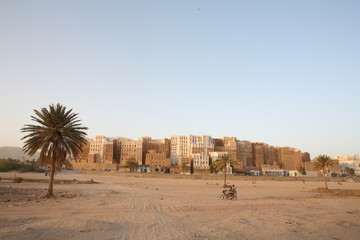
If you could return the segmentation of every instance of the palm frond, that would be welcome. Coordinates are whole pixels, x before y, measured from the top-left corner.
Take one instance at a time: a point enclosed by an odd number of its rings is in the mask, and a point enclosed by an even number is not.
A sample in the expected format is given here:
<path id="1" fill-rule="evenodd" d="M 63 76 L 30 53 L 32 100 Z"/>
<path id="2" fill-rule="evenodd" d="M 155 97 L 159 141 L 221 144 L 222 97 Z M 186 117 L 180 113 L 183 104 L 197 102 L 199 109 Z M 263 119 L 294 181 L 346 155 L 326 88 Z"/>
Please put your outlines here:
<path id="1" fill-rule="evenodd" d="M 35 115 L 31 116 L 31 120 L 35 122 L 37 125 L 26 124 L 20 131 L 27 134 L 21 140 L 25 140 L 23 150 L 30 155 L 34 154 L 38 151 L 40 151 L 40 162 L 45 165 L 54 160 L 58 164 L 62 164 L 68 155 L 76 156 L 81 150 L 82 145 L 86 143 L 86 131 L 88 128 L 81 125 L 81 122 L 78 118 L 78 113 L 74 113 L 72 109 L 68 110 L 63 106 L 59 104 L 53 105 L 55 104 L 49 105 L 49 108 L 43 108 L 39 111 L 34 109 Z"/>
<path id="2" fill-rule="evenodd" d="M 228 154 L 220 154 L 216 161 L 215 160 L 214 165 L 216 170 L 220 170 L 220 171 L 224 169 L 228 164 L 232 164 L 233 162 L 233 161 L 230 155 Z"/>
<path id="3" fill-rule="evenodd" d="M 330 167 L 334 166 L 334 162 L 332 160 L 330 156 L 324 155 L 319 155 L 319 156 L 315 158 L 314 164 L 314 168 L 318 171 L 324 171 Z"/>

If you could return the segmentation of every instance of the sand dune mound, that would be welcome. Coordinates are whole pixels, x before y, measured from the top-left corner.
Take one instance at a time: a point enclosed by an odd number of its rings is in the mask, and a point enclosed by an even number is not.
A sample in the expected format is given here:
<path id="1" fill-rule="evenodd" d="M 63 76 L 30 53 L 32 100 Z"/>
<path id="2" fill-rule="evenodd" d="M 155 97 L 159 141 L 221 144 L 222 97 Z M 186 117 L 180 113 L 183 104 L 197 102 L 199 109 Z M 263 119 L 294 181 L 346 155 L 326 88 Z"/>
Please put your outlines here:
<path id="1" fill-rule="evenodd" d="M 316 189 L 312 189 L 311 192 L 322 193 L 328 194 L 336 196 L 345 197 L 360 197 L 360 190 L 356 189 L 330 189 L 322 188 L 318 188 Z"/>

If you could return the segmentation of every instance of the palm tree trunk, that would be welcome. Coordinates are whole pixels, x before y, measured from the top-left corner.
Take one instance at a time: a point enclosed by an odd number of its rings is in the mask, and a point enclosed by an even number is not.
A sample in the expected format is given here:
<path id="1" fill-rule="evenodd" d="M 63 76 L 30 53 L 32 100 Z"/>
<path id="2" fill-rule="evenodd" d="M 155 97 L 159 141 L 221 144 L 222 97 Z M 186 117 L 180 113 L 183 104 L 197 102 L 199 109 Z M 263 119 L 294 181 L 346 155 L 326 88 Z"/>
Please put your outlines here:
<path id="1" fill-rule="evenodd" d="M 48 191 L 46 195 L 45 194 L 45 198 L 49 198 L 54 197 L 53 192 L 53 184 L 54 180 L 55 166 L 55 160 L 52 160 L 51 162 L 51 166 L 49 182 Z"/>
<path id="2" fill-rule="evenodd" d="M 326 189 L 328 189 L 327 181 L 325 173 L 325 169 L 323 169 L 323 175 Z"/>
<path id="3" fill-rule="evenodd" d="M 227 185 L 226 184 L 226 166 L 225 164 L 224 178 L 224 189 Z"/>

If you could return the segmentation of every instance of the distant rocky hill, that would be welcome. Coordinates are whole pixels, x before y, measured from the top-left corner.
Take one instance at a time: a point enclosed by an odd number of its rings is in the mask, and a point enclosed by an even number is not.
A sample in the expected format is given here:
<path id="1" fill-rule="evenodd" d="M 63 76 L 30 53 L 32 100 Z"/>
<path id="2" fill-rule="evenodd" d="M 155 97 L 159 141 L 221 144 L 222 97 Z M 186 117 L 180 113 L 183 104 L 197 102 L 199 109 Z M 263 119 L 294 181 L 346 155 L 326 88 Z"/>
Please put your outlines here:
<path id="1" fill-rule="evenodd" d="M 10 158 L 20 160 L 27 160 L 38 159 L 39 155 L 38 153 L 37 153 L 32 156 L 30 156 L 24 153 L 20 147 L 13 147 L 3 146 L 5 147 L 0 147 L 0 159 L 6 159 Z"/>

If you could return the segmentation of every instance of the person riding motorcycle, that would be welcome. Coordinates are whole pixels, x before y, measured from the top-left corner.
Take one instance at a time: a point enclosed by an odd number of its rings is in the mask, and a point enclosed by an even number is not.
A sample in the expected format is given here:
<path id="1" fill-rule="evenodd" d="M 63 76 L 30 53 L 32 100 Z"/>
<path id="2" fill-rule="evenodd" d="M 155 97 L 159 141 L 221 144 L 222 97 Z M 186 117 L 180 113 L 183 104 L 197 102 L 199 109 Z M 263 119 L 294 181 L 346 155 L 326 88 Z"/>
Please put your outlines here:
<path id="1" fill-rule="evenodd" d="M 232 196 L 234 196 L 234 192 L 237 192 L 235 191 L 237 190 L 234 191 L 234 187 L 233 186 L 235 185 L 231 185 L 230 184 L 229 189 L 225 189 L 223 190 L 223 194 L 229 197 Z"/>
<path id="2" fill-rule="evenodd" d="M 236 190 L 234 185 L 230 185 L 229 188 L 230 189 L 223 189 L 222 194 L 221 193 L 218 197 L 218 199 L 224 200 L 223 199 L 235 200 L 237 199 L 237 195 Z"/>
<path id="3" fill-rule="evenodd" d="M 235 186 L 236 185 L 232 185 L 230 192 L 231 192 L 232 196 L 235 196 L 237 193 Z"/>

